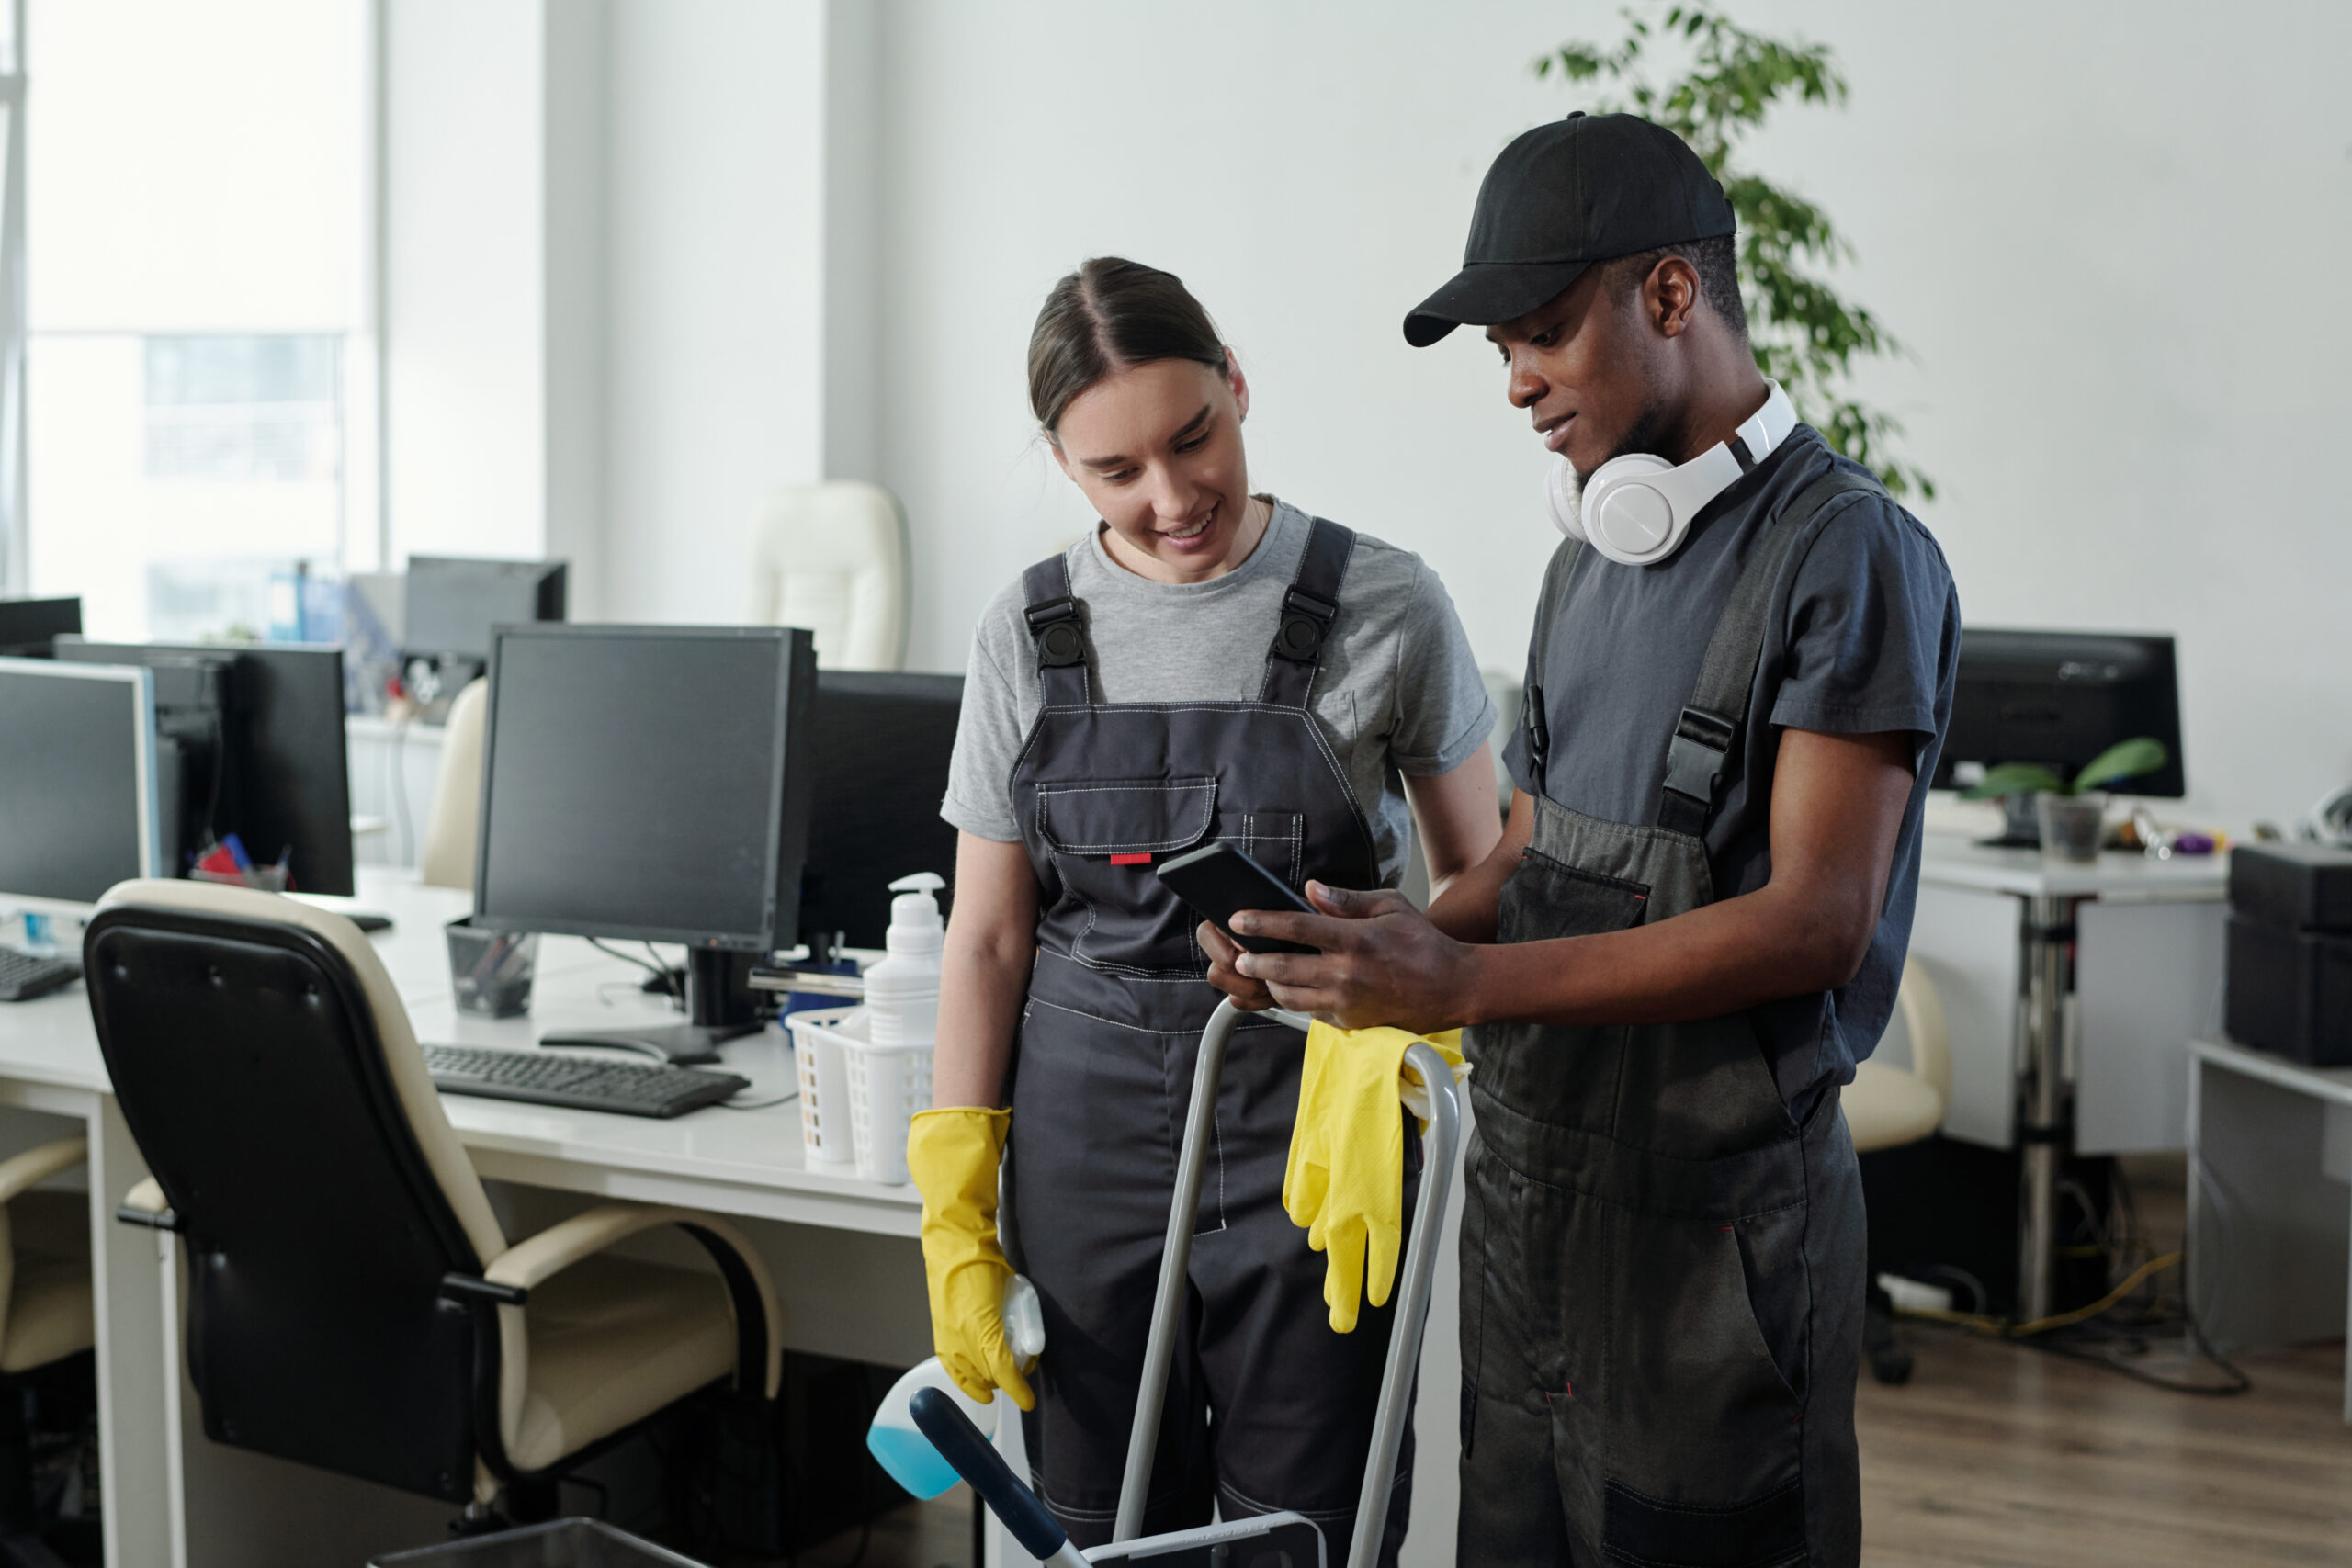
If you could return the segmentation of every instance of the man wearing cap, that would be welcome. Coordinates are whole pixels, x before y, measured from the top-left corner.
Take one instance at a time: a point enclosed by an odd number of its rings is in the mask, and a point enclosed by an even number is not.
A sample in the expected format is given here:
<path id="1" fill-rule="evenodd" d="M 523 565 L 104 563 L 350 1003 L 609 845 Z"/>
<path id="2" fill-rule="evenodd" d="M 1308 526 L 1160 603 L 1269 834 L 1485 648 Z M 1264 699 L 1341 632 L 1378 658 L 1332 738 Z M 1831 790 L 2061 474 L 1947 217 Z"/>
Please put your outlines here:
<path id="1" fill-rule="evenodd" d="M 1476 1133 L 1468 1155 L 1463 1246 L 1463 1487 L 1457 1554 L 1464 1564 L 1619 1562 L 1667 1566 L 1856 1563 L 1860 1518 L 1852 1409 L 1864 1289 L 1862 1198 L 1838 1091 L 1879 1038 L 1894 1004 L 1916 898 L 1922 802 L 1951 700 L 1960 620 L 1951 579 L 1933 538 L 1860 468 L 1834 454 L 1756 367 L 1733 268 L 1734 213 L 1695 154 L 1672 133 L 1632 116 L 1575 117 L 1522 134 L 1498 157 L 1479 192 L 1462 272 L 1405 319 L 1416 346 L 1476 323 L 1504 357 L 1509 399 L 1559 458 L 1548 499 L 1566 538 L 1546 572 L 1530 649 L 1523 719 L 1506 754 L 1518 788 L 1502 845 L 1420 916 L 1396 895 L 1309 888 L 1323 915 L 1242 914 L 1237 931 L 1310 944 L 1317 954 L 1222 954 L 1214 976 L 1241 998 L 1317 1012 L 1342 1024 L 1468 1025 Z"/>

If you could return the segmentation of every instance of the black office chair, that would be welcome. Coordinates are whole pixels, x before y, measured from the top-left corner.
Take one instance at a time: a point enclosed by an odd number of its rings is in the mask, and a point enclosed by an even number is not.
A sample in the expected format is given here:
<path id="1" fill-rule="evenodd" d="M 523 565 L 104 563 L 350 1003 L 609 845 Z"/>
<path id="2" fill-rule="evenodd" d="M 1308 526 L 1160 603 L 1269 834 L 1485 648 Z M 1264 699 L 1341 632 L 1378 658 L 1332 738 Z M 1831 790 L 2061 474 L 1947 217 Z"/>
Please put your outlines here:
<path id="1" fill-rule="evenodd" d="M 154 1178 L 130 1194 L 119 1217 L 177 1232 L 188 1261 L 187 1357 L 208 1438 L 489 1511 L 503 1486 L 525 1487 L 523 1515 L 546 1512 L 554 1476 L 678 1399 L 731 1375 L 736 1388 L 774 1399 L 780 1364 L 779 1317 L 770 1280 L 749 1244 L 724 1222 L 695 1211 L 605 1203 L 510 1247 L 428 1077 L 403 1009 L 378 957 L 350 921 L 273 895 L 183 881 L 135 881 L 108 892 L 85 937 L 86 989 L 118 1101 Z M 718 1266 L 716 1275 L 605 1257 L 623 1237 L 672 1224 L 693 1235 Z"/>

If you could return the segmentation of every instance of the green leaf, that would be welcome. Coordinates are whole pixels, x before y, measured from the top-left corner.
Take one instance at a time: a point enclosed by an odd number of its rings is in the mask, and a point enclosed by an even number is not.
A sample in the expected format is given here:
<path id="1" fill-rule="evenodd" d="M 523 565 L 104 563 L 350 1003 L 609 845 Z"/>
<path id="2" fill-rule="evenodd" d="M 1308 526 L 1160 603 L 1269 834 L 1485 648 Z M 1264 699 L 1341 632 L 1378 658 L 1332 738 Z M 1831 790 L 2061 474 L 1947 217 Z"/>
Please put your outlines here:
<path id="1" fill-rule="evenodd" d="M 1988 769 L 1982 782 L 1962 793 L 1962 798 L 1974 800 L 2039 793 L 2068 793 L 2062 780 L 2053 772 L 2037 765 L 2021 763 L 2003 763 Z"/>
<path id="2" fill-rule="evenodd" d="M 2152 738 L 2143 737 L 2120 742 L 2098 755 L 2075 776 L 2071 793 L 2081 792 L 2150 773 L 2164 766 L 2169 755 L 2162 743 Z"/>

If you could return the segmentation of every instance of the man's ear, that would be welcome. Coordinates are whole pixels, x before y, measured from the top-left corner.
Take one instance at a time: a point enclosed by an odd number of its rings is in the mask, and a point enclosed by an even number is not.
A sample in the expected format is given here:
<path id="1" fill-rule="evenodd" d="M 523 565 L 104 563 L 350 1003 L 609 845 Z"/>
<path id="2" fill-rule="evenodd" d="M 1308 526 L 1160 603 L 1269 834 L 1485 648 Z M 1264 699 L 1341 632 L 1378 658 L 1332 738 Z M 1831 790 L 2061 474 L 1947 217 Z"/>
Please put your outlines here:
<path id="1" fill-rule="evenodd" d="M 1643 286 L 1645 314 L 1660 335 L 1673 339 L 1688 329 L 1702 299 L 1701 282 L 1693 265 L 1680 255 L 1668 254 L 1658 261 Z"/>
<path id="2" fill-rule="evenodd" d="M 1236 400 L 1239 417 L 1245 420 L 1249 412 L 1250 399 L 1248 384 L 1234 351 L 1228 347 L 1225 350 L 1226 366 L 1225 378 Z"/>

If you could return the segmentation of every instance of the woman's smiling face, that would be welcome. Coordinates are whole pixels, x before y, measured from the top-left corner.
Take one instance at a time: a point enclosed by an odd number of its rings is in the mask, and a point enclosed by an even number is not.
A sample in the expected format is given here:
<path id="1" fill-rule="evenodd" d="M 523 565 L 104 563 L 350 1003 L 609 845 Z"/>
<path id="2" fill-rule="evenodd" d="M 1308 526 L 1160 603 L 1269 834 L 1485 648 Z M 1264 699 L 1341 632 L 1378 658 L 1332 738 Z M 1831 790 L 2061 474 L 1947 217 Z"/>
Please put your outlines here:
<path id="1" fill-rule="evenodd" d="M 1069 400 L 1053 434 L 1056 457 L 1125 548 L 1112 551 L 1122 565 L 1159 581 L 1191 583 L 1217 576 L 1245 560 L 1257 541 L 1245 527 L 1250 498 L 1240 423 L 1248 407 L 1248 387 L 1230 355 L 1222 372 L 1190 359 L 1159 359 L 1116 371 Z"/>

